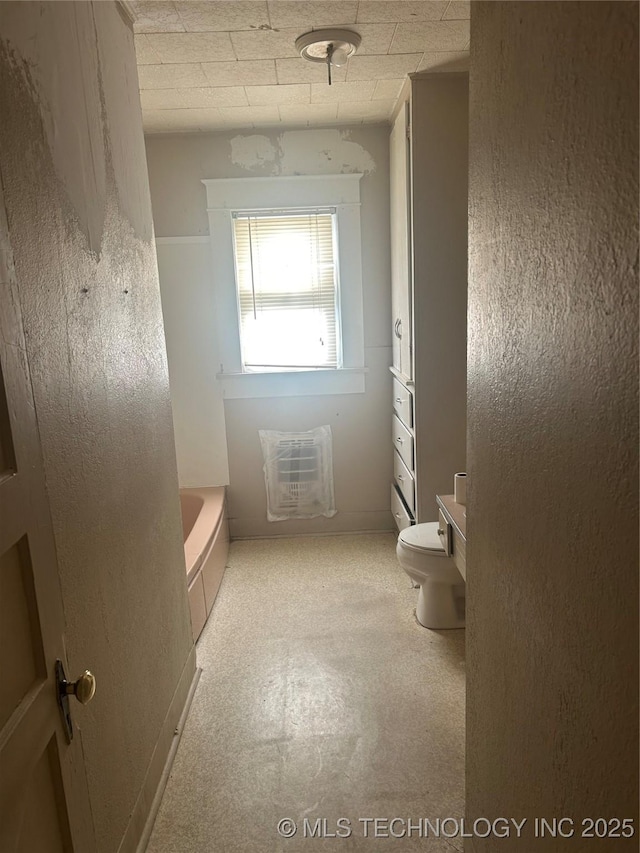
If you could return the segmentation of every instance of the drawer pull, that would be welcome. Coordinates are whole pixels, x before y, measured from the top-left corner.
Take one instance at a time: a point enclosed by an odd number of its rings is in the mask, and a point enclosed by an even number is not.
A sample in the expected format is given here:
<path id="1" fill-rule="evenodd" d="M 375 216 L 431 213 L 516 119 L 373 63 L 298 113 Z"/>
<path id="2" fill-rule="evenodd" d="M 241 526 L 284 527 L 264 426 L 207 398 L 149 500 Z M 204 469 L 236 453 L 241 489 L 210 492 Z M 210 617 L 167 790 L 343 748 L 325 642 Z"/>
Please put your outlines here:
<path id="1" fill-rule="evenodd" d="M 401 403 L 403 402 L 402 398 L 398 397 L 396 397 L 394 402 Z"/>
<path id="2" fill-rule="evenodd" d="M 394 512 L 395 517 L 399 519 L 401 518 L 401 517 L 400 513 L 396 512 L 395 514 Z"/>
<path id="3" fill-rule="evenodd" d="M 396 441 L 401 444 L 403 443 L 403 439 L 400 437 L 396 437 Z"/>
<path id="4" fill-rule="evenodd" d="M 445 535 L 445 531 L 439 528 L 437 529 L 437 533 L 439 536 L 443 536 Z"/>
<path id="5" fill-rule="evenodd" d="M 404 477 L 400 474 L 399 475 L 398 473 L 397 478 L 399 481 L 404 481 Z"/>

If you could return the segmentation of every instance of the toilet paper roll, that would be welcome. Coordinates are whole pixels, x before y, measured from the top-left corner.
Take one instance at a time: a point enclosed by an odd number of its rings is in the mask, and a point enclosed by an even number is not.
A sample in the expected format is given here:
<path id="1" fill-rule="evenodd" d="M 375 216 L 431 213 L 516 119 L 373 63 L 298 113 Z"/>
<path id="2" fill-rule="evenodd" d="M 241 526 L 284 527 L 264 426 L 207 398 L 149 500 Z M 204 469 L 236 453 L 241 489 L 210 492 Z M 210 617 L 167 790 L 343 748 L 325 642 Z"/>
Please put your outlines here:
<path id="1" fill-rule="evenodd" d="M 456 473 L 454 476 L 454 500 L 461 505 L 466 505 L 466 473 Z"/>

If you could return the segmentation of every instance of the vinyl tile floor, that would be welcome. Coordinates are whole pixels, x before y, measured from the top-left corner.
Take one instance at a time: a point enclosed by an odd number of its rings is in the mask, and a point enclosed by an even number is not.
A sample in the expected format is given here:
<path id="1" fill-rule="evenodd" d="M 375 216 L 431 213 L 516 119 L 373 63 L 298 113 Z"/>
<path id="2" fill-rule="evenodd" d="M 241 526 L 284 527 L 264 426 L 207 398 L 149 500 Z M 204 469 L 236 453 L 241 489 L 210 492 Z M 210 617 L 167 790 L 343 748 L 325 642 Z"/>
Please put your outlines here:
<path id="1" fill-rule="evenodd" d="M 455 830 L 464 812 L 464 630 L 429 631 L 415 621 L 416 591 L 396 561 L 393 534 L 368 534 L 233 542 L 223 582 L 208 623 L 198 643 L 197 656 L 202 672 L 147 850 L 151 853 L 270 853 L 378 851 L 449 853 L 462 850 L 462 840 Z"/>

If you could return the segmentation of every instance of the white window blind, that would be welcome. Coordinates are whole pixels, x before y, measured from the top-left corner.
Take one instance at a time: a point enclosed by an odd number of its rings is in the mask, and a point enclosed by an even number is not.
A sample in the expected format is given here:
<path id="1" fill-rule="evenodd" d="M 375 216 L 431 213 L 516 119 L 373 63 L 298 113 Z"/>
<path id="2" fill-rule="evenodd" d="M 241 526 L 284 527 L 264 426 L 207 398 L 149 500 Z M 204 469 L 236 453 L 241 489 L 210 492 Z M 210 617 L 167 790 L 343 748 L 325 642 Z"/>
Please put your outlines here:
<path id="1" fill-rule="evenodd" d="M 331 209 L 241 212 L 233 213 L 236 269 L 243 371 L 250 371 L 337 368 L 341 366 L 335 238 L 335 210 Z"/>

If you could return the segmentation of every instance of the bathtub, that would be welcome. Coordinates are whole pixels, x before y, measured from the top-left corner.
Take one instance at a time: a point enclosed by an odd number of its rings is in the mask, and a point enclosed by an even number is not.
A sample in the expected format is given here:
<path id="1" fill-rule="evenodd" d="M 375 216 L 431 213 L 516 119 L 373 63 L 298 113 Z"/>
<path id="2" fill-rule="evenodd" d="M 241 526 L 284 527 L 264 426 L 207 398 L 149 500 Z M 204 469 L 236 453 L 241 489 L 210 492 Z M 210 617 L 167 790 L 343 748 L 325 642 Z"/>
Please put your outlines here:
<path id="1" fill-rule="evenodd" d="M 229 537 L 225 503 L 225 487 L 209 487 L 194 489 L 180 489 L 180 496 L 188 593 L 194 642 L 198 639 L 213 606 L 225 569 L 229 547 Z"/>

